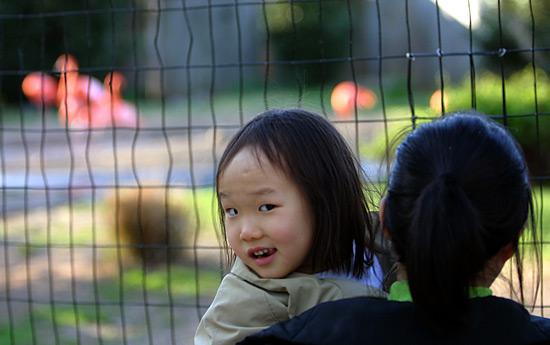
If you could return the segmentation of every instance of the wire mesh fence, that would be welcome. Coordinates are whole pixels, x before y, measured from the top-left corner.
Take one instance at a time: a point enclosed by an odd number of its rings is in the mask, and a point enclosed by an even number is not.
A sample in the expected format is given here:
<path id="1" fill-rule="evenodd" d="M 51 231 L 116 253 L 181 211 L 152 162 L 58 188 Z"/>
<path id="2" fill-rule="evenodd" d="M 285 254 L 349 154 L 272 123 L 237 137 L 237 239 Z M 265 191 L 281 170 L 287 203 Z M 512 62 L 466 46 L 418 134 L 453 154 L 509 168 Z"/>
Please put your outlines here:
<path id="1" fill-rule="evenodd" d="M 527 265 L 542 281 L 533 313 L 548 316 L 544 264 L 549 215 L 545 202 L 548 197 L 550 118 L 549 90 L 550 42 L 547 17 L 550 7 L 545 1 L 443 0 L 252 1 L 228 0 L 135 1 L 89 0 L 83 2 L 29 0 L 16 2 L 0 2 L 0 87 L 3 101 L 0 110 L 1 225 L 0 235 L 0 344 L 190 344 L 200 317 L 211 302 L 223 273 L 223 255 L 218 234 L 213 186 L 217 161 L 232 133 L 255 114 L 274 107 L 303 107 L 327 116 L 350 141 L 370 177 L 382 184 L 388 173 L 383 161 L 393 137 L 405 126 L 415 126 L 452 110 L 475 108 L 506 124 L 523 146 L 532 175 L 543 258 L 540 272 Z"/>

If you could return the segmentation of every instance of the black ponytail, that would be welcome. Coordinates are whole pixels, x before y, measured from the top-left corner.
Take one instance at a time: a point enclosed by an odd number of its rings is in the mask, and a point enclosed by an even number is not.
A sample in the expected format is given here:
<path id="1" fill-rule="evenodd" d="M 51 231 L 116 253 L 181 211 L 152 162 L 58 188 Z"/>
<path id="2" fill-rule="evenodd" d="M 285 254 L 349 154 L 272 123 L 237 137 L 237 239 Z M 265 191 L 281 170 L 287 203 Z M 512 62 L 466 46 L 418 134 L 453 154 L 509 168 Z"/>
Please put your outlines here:
<path id="1" fill-rule="evenodd" d="M 457 180 L 444 174 L 436 178 L 422 193 L 415 204 L 409 230 L 409 239 L 405 249 L 407 258 L 406 269 L 412 296 L 420 310 L 439 310 L 439 317 L 448 321 L 456 315 L 464 314 L 468 300 L 467 290 L 463 288 L 475 279 L 477 273 L 484 267 L 480 266 L 487 258 L 482 236 L 483 228 L 477 211 L 473 206 Z"/>
<path id="2" fill-rule="evenodd" d="M 398 147 L 389 185 L 384 222 L 390 234 L 400 260 L 405 266 L 411 292 L 417 310 L 436 326 L 458 327 L 469 310 L 468 288 L 473 286 L 489 260 L 497 254 L 500 249 L 510 243 L 516 245 L 532 205 L 527 171 L 520 148 L 508 132 L 498 124 L 478 114 L 457 114 L 422 126 L 407 136 L 403 143 Z"/>

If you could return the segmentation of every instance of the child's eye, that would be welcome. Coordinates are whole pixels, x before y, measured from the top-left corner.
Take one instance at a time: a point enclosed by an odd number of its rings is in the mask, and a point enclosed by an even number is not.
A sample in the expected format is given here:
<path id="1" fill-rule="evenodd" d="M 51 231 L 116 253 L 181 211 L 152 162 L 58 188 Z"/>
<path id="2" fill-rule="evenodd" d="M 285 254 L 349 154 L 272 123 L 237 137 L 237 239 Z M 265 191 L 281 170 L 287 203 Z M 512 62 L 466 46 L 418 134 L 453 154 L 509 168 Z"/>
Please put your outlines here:
<path id="1" fill-rule="evenodd" d="M 266 212 L 271 210 L 275 208 L 277 206 L 270 204 L 263 204 L 265 205 L 261 205 L 259 209 L 262 212 Z"/>
<path id="2" fill-rule="evenodd" d="M 238 213 L 238 211 L 234 208 L 227 208 L 225 211 L 226 215 L 233 216 L 237 215 Z"/>

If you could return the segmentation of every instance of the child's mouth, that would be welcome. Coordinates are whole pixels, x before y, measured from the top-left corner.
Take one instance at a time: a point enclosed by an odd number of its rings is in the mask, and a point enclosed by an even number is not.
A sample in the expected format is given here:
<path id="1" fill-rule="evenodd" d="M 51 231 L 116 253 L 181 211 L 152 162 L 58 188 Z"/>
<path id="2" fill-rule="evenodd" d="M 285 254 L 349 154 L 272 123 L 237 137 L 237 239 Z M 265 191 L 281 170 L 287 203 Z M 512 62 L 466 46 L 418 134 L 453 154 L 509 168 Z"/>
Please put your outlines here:
<path id="1" fill-rule="evenodd" d="M 270 248 L 272 249 L 265 249 L 259 250 L 252 252 L 252 257 L 255 258 L 264 258 L 270 256 L 275 253 L 276 249 Z"/>
<path id="2" fill-rule="evenodd" d="M 255 248 L 251 248 L 248 252 L 249 257 L 252 258 L 257 265 L 262 266 L 266 265 L 272 262 L 275 257 L 275 253 L 277 252 L 277 249 L 273 248 L 261 248 L 257 247 Z"/>

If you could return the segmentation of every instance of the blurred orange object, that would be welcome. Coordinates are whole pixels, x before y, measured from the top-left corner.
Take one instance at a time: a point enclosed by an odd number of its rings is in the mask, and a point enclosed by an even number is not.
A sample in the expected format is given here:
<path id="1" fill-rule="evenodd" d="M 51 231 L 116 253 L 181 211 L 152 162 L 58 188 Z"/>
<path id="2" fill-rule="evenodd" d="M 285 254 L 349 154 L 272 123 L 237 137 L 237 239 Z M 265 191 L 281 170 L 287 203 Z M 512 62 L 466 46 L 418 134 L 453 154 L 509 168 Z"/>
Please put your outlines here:
<path id="1" fill-rule="evenodd" d="M 442 104 L 442 99 L 441 90 L 436 90 L 432 95 L 430 99 L 430 108 L 436 112 L 436 113 L 440 113 L 443 111 Z M 443 103 L 446 109 L 448 106 L 448 96 L 446 92 L 444 92 L 443 95 Z"/>
<path id="2" fill-rule="evenodd" d="M 376 94 L 371 90 L 358 84 L 357 85 L 351 81 L 345 81 L 338 84 L 333 90 L 331 96 L 331 106 L 337 118 L 343 119 L 347 119 L 351 118 L 351 115 L 355 113 L 355 103 L 357 103 L 357 109 L 368 110 L 375 106 L 377 99 Z"/>

